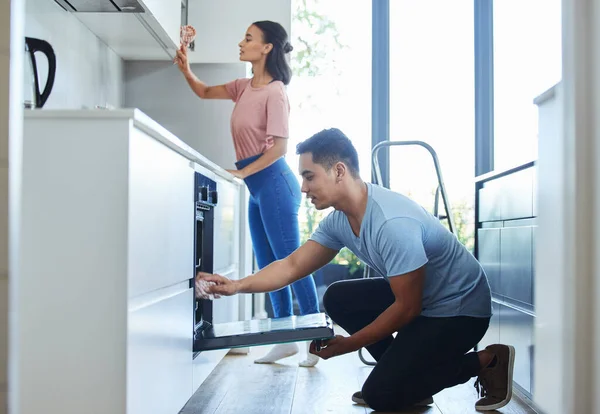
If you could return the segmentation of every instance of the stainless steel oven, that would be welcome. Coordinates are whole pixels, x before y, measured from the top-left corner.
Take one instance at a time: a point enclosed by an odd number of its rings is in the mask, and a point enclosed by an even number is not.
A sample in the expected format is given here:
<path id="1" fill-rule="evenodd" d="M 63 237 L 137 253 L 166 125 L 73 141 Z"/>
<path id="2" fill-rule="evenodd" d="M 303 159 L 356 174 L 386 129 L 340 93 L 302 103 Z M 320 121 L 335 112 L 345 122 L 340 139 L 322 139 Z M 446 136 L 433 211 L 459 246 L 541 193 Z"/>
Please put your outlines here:
<path id="1" fill-rule="evenodd" d="M 333 328 L 331 320 L 323 313 L 311 315 L 272 319 L 263 319 L 244 321 L 234 321 L 227 323 L 213 324 L 213 302 L 209 300 L 194 299 L 194 325 L 193 329 L 194 339 L 194 357 L 200 352 L 210 350 L 244 347 L 276 343 L 327 339 L 333 337 Z M 214 252 L 219 247 L 214 245 L 214 232 L 219 230 L 214 228 L 214 218 L 215 210 L 218 206 L 218 195 L 217 182 L 201 174 L 196 171 L 194 186 L 194 199 L 195 205 L 194 224 L 195 228 L 194 245 L 194 260 L 193 273 L 190 280 L 190 286 L 195 287 L 194 279 L 197 272 L 201 271 L 210 273 L 214 272 L 213 264 Z"/>

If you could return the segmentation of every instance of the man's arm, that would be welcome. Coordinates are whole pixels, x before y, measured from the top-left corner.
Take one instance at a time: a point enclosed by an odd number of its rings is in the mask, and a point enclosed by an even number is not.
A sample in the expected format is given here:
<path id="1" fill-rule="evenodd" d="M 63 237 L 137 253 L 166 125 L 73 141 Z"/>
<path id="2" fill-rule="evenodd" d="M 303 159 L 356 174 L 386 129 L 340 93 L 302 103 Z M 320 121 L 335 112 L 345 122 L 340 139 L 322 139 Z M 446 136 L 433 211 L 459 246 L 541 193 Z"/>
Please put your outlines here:
<path id="1" fill-rule="evenodd" d="M 389 277 L 391 288 L 395 296 L 395 301 L 371 323 L 359 331 L 349 337 L 338 336 L 326 342 L 326 347 L 317 351 L 315 343 L 311 344 L 310 352 L 326 359 L 351 352 L 379 341 L 389 336 L 414 319 L 421 313 L 422 293 L 426 267 L 422 266 L 417 270 L 397 276 Z"/>
<path id="2" fill-rule="evenodd" d="M 324 266 L 332 260 L 338 252 L 323 246 L 315 241 L 309 240 L 290 255 L 284 259 L 278 260 L 272 263 L 253 275 L 247 277 L 236 281 L 231 281 L 221 276 L 202 274 L 201 278 L 207 281 L 216 283 L 217 285 L 210 288 L 210 293 L 225 295 L 230 295 L 238 293 L 259 293 L 275 291 L 292 283 L 310 274 Z"/>
<path id="3" fill-rule="evenodd" d="M 395 297 L 395 302 L 391 305 L 370 324 L 353 335 L 349 339 L 356 350 L 379 341 L 395 332 L 418 316 L 422 310 L 422 295 L 425 276 L 425 268 L 424 266 L 416 270 L 399 276 L 389 277 L 390 285 Z"/>

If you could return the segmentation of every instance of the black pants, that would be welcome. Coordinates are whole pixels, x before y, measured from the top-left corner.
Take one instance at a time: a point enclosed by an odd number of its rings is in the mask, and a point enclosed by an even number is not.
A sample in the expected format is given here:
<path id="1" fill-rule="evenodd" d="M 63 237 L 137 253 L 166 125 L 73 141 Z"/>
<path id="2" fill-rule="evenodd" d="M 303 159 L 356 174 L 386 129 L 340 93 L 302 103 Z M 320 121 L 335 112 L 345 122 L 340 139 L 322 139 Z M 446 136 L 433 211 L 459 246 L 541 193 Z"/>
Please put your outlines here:
<path id="1" fill-rule="evenodd" d="M 489 318 L 460 317 L 434 318 L 419 316 L 399 330 L 396 337 L 390 336 L 366 348 L 377 363 L 362 387 L 362 397 L 371 408 L 378 411 L 393 411 L 405 409 L 424 399 L 432 396 L 442 390 L 466 382 L 480 372 L 480 366 L 477 354 L 473 352 L 468 353 L 482 338 L 489 326 Z M 349 333 L 354 334 L 372 322 L 396 300 L 388 282 L 381 278 L 371 278 L 336 282 L 328 287 L 324 297 L 324 304 L 326 311 L 333 321 Z"/>

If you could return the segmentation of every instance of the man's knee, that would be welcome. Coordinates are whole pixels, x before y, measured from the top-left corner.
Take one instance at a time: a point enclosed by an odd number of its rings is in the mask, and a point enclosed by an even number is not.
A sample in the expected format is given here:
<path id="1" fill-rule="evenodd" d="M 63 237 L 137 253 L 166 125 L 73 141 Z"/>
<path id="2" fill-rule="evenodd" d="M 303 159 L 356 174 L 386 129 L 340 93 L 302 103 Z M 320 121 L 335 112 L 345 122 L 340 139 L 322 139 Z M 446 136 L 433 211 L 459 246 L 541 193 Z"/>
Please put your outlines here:
<path id="1" fill-rule="evenodd" d="M 387 376 L 382 371 L 375 375 L 372 372 L 363 385 L 362 390 L 362 398 L 370 408 L 378 412 L 385 412 L 403 410 L 410 407 L 419 400 L 415 399 L 412 388 L 409 384 L 408 379 L 405 381 L 398 381 Z"/>
<path id="2" fill-rule="evenodd" d="M 375 381 L 367 379 L 362 388 L 362 397 L 366 404 L 372 409 L 378 411 L 388 411 L 393 410 L 392 404 L 389 400 L 389 396 L 385 397 L 387 396 L 382 392 L 381 384 L 375 384 Z"/>

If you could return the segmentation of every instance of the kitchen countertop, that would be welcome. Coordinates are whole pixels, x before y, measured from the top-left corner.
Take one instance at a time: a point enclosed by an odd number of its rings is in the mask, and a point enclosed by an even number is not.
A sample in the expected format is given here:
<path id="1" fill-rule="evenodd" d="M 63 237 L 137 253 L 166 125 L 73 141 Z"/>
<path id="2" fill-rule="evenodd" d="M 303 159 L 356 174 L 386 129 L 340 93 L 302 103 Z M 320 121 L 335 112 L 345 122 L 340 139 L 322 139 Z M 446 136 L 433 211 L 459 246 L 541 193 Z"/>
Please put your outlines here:
<path id="1" fill-rule="evenodd" d="M 480 183 L 488 181 L 512 174 L 512 173 L 529 168 L 535 165 L 537 161 L 534 160 L 512 167 L 504 169 L 494 170 L 484 174 L 475 177 L 475 183 Z"/>
<path id="2" fill-rule="evenodd" d="M 242 185 L 243 181 L 235 177 L 219 166 L 195 150 L 140 110 L 136 108 L 126 109 L 103 110 L 99 109 L 68 110 L 50 110 L 52 109 L 28 110 L 24 111 L 24 118 L 29 119 L 51 118 L 56 119 L 66 118 L 71 119 L 77 118 L 80 119 L 132 119 L 134 126 L 138 128 L 188 159 L 211 170 L 222 178 L 237 185 Z"/>
<path id="3" fill-rule="evenodd" d="M 560 82 L 559 84 L 554 85 L 547 90 L 542 93 L 533 100 L 533 103 L 538 106 L 539 106 L 552 99 L 556 96 L 557 91 L 560 86 Z"/>

